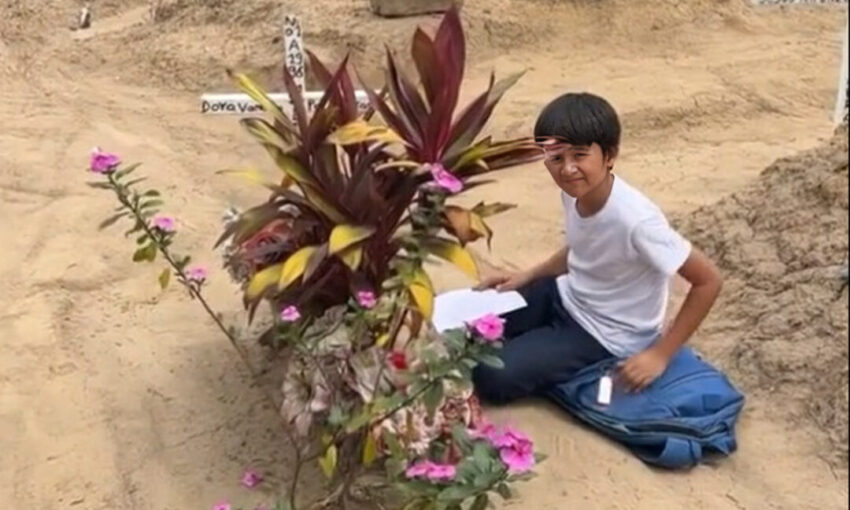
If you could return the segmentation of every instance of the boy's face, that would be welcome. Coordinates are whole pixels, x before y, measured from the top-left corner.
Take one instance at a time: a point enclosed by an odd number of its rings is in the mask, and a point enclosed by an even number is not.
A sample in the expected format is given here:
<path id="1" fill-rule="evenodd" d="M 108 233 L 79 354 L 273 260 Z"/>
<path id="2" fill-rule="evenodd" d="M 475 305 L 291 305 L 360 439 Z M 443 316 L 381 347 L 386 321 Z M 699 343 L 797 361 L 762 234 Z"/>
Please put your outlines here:
<path id="1" fill-rule="evenodd" d="M 597 143 L 587 146 L 580 146 L 557 142 L 543 145 L 543 149 L 545 154 L 544 163 L 555 182 L 562 190 L 572 197 L 579 199 L 605 182 L 608 175 L 614 164 L 615 156 L 612 154 L 608 156 L 604 155 L 602 149 Z"/>

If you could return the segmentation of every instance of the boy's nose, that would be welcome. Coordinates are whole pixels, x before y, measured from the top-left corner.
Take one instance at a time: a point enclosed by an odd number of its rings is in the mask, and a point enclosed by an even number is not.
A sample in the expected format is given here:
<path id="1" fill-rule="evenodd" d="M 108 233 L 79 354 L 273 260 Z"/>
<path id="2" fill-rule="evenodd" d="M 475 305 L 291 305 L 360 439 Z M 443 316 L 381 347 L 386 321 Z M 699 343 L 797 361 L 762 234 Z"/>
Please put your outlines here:
<path id="1" fill-rule="evenodd" d="M 565 165 L 565 169 L 564 174 L 567 177 L 574 177 L 579 171 L 577 166 L 573 164 L 572 164 Z"/>

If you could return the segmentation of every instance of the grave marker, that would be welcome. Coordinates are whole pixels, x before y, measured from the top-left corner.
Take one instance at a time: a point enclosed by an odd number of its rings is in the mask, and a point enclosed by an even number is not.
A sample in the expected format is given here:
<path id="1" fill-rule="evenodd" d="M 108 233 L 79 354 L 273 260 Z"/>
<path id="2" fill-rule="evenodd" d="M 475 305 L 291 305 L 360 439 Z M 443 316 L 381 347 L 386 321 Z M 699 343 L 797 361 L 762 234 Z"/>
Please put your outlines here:
<path id="1" fill-rule="evenodd" d="M 284 17 L 283 28 L 284 64 L 303 94 L 308 112 L 314 111 L 324 92 L 305 90 L 306 71 L 305 67 L 306 61 L 303 45 L 301 25 L 297 17 L 288 15 Z M 206 93 L 201 96 L 201 114 L 231 115 L 245 115 L 262 111 L 261 107 L 246 94 L 238 93 Z M 292 103 L 287 93 L 268 93 L 269 98 L 279 106 L 288 115 L 292 116 Z M 370 105 L 367 93 L 363 90 L 355 90 L 355 97 L 359 111 L 363 112 L 369 109 Z"/>

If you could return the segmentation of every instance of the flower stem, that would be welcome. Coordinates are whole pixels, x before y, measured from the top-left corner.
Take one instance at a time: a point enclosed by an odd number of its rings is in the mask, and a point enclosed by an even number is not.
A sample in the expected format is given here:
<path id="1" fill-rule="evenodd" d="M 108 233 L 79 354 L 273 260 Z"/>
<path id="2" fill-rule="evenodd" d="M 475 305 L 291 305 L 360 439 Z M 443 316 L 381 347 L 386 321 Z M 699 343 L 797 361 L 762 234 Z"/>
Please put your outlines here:
<path id="1" fill-rule="evenodd" d="M 255 383 L 260 389 L 273 408 L 277 408 L 277 403 L 271 394 L 259 383 L 260 375 L 251 362 L 247 351 L 240 345 L 235 337 L 224 324 L 203 296 L 199 287 L 191 284 L 180 264 L 176 262 L 157 234 L 149 225 L 146 219 L 141 212 L 131 201 L 128 196 L 126 187 L 122 186 L 115 180 L 113 175 L 109 174 L 108 179 L 121 205 L 129 211 L 144 231 L 156 245 L 157 249 L 179 277 L 191 296 L 197 300 L 219 329 L 227 338 L 231 345 L 236 351 Z M 295 471 L 289 493 L 289 498 L 291 509 L 296 510 L 296 496 L 300 475 L 304 462 L 301 450 L 297 440 L 289 429 L 289 425 L 281 415 L 284 431 L 289 438 L 295 451 L 296 461 Z"/>

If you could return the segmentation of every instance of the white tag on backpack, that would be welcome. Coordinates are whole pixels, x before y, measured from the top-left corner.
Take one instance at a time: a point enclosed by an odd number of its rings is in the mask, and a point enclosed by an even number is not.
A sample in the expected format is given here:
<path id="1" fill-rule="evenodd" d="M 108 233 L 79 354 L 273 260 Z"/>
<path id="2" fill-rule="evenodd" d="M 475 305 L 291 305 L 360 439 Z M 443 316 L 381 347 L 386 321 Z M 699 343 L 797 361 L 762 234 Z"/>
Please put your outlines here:
<path id="1" fill-rule="evenodd" d="M 602 405 L 609 405 L 611 401 L 613 385 L 612 379 L 609 375 L 605 375 L 600 378 L 599 383 L 599 387 L 598 391 L 597 402 Z"/>

